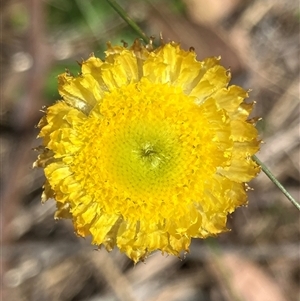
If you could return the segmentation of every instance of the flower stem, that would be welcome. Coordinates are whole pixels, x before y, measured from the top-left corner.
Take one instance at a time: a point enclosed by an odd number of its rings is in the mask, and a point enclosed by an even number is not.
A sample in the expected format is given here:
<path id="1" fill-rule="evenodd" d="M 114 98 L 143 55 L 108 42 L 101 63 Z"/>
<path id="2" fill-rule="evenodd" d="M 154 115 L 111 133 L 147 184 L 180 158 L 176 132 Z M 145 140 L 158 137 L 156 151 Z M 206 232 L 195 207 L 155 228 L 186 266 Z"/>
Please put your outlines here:
<path id="1" fill-rule="evenodd" d="M 125 22 L 127 22 L 129 26 L 131 26 L 134 31 L 143 39 L 145 43 L 149 44 L 150 40 L 149 38 L 141 29 L 129 16 L 127 13 L 116 1 L 112 0 L 107 0 L 107 1 L 116 12 L 123 18 Z"/>
<path id="2" fill-rule="evenodd" d="M 253 158 L 256 163 L 260 165 L 263 171 L 269 178 L 281 191 L 294 206 L 300 211 L 300 205 L 291 195 L 284 187 L 276 178 L 271 171 L 267 168 L 265 164 L 261 161 L 254 155 Z"/>

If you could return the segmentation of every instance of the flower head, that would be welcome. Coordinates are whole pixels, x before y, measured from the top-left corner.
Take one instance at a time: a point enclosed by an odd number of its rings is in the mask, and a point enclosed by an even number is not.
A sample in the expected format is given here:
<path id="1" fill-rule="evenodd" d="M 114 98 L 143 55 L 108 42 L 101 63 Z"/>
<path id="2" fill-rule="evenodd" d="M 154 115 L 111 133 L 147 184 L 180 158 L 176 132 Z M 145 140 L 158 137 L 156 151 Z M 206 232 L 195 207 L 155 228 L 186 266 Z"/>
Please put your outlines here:
<path id="1" fill-rule="evenodd" d="M 65 73 L 59 76 L 59 90 L 62 100 L 49 107 L 39 124 L 40 132 L 39 137 L 43 137 L 43 148 L 34 166 L 44 167 L 46 179 L 42 200 L 53 198 L 57 201 L 56 218 L 71 218 L 77 234 L 84 237 L 91 235 L 95 245 L 104 245 L 109 252 L 116 246 L 135 262 L 142 260 L 150 253 L 157 250 L 178 256 L 181 251 L 188 251 L 191 238 L 203 238 L 226 231 L 227 215 L 246 202 L 245 184 L 257 175 L 259 168 L 251 157 L 260 149 L 256 129 L 251 121 L 246 121 L 254 105 L 243 102 L 249 94 L 239 86 L 228 86 L 231 74 L 219 64 L 219 58 L 210 58 L 197 62 L 195 52 L 182 50 L 179 44 L 172 42 L 153 50 L 146 49 L 137 39 L 130 49 L 124 47 L 108 45 L 105 62 L 93 56 L 81 64 L 81 73 L 77 78 Z"/>

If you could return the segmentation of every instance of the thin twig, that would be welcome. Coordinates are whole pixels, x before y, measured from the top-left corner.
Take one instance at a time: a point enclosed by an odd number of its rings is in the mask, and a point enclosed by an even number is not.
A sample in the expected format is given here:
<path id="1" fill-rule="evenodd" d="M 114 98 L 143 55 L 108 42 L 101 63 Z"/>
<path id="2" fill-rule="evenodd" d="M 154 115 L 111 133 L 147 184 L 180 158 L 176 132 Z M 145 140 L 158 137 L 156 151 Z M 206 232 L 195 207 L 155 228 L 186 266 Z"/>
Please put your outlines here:
<path id="1" fill-rule="evenodd" d="M 123 18 L 125 22 L 127 22 L 129 26 L 131 26 L 134 31 L 143 39 L 145 43 L 149 44 L 150 40 L 149 38 L 141 29 L 129 16 L 125 10 L 118 4 L 113 0 L 107 0 L 107 1 L 118 14 Z"/>
<path id="2" fill-rule="evenodd" d="M 291 195 L 285 188 L 276 178 L 273 174 L 266 166 L 266 165 L 255 156 L 253 156 L 253 158 L 261 167 L 263 171 L 269 178 L 281 191 L 287 198 L 289 200 L 290 200 L 293 205 L 300 211 L 300 205 Z"/>

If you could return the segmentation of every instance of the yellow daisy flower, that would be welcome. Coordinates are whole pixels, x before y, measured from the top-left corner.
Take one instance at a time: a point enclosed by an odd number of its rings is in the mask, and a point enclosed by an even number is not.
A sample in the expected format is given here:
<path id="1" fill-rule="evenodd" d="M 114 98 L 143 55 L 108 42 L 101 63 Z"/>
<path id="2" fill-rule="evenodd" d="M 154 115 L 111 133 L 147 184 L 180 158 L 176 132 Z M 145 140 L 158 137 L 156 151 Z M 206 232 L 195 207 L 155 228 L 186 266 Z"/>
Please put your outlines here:
<path id="1" fill-rule="evenodd" d="M 165 44 L 153 50 L 143 46 L 137 39 L 131 48 L 108 45 L 105 62 L 93 56 L 82 62 L 80 76 L 74 77 L 67 72 L 59 76 L 59 92 L 63 99 L 48 108 L 39 124 L 40 135 L 43 139 L 42 151 L 34 165 L 44 168 L 46 179 L 42 200 L 53 198 L 57 201 L 56 218 L 71 218 L 77 234 L 83 237 L 91 235 L 95 245 L 104 245 L 109 252 L 116 246 L 135 262 L 142 260 L 150 253 L 156 250 L 179 256 L 181 251 L 188 252 L 191 238 L 204 238 L 226 231 L 227 215 L 246 202 L 246 183 L 256 176 L 260 169 L 251 157 L 258 151 L 260 143 L 253 122 L 246 121 L 254 105 L 243 102 L 249 94 L 239 86 L 228 86 L 231 73 L 219 64 L 219 58 L 208 58 L 203 61 L 197 61 L 193 50 L 185 51 L 175 42 Z"/>

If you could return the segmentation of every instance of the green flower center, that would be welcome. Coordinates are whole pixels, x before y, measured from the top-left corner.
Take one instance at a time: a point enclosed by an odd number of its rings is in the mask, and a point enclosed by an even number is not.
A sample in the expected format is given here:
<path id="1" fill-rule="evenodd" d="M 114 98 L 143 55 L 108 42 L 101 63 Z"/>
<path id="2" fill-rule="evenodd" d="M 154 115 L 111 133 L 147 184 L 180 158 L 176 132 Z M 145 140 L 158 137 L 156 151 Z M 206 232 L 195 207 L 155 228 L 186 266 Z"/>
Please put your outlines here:
<path id="1" fill-rule="evenodd" d="M 181 146 L 180 142 L 174 133 L 163 123 L 154 125 L 146 124 L 141 121 L 134 125 L 130 124 L 119 132 L 110 142 L 110 147 L 113 151 L 110 158 L 107 162 L 107 169 L 111 171 L 114 179 L 118 184 L 129 190 L 131 194 L 157 194 L 157 192 L 162 192 L 164 186 L 169 185 L 174 181 L 174 177 L 180 161 L 180 152 Z"/>

